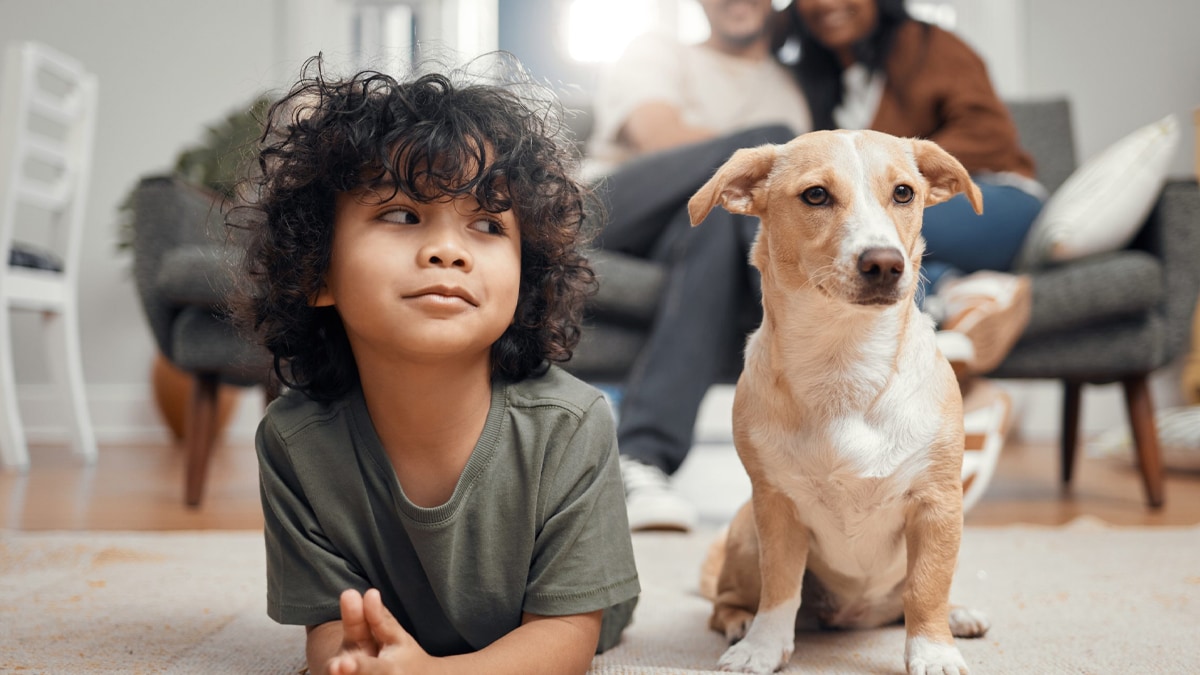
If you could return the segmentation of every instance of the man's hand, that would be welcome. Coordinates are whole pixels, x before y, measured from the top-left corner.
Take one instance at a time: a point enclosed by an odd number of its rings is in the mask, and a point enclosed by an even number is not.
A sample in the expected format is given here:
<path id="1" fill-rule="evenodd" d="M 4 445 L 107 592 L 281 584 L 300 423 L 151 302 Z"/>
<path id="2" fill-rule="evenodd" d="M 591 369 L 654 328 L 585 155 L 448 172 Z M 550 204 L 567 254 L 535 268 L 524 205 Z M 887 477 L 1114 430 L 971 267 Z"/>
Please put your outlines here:
<path id="1" fill-rule="evenodd" d="M 363 596 L 353 590 L 346 590 L 340 597 L 343 632 L 342 649 L 328 662 L 327 671 L 331 675 L 358 675 L 431 673 L 435 662 L 404 629 L 383 604 L 379 591 L 371 588 Z"/>

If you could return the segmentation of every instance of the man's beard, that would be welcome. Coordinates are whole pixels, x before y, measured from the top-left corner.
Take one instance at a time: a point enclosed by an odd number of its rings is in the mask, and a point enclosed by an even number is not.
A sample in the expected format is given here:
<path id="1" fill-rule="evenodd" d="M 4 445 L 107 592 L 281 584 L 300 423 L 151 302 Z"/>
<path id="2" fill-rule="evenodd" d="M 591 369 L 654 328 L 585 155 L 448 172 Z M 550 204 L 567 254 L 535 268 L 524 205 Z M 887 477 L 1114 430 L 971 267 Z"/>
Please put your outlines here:
<path id="1" fill-rule="evenodd" d="M 749 47 L 762 38 L 766 30 L 766 27 L 748 34 L 724 34 L 720 35 L 722 41 L 736 48 L 740 49 Z"/>

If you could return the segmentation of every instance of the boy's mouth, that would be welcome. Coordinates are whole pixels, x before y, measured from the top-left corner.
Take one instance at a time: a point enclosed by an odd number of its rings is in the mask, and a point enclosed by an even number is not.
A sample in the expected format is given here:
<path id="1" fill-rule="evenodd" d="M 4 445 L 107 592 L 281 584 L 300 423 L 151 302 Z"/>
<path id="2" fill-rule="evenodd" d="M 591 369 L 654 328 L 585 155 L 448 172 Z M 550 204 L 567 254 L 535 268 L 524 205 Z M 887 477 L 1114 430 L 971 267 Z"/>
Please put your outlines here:
<path id="1" fill-rule="evenodd" d="M 403 297 L 408 298 L 428 297 L 431 299 L 443 298 L 447 300 L 460 300 L 476 308 L 479 304 L 478 300 L 467 290 L 457 286 L 439 285 L 435 285 L 423 288 Z"/>

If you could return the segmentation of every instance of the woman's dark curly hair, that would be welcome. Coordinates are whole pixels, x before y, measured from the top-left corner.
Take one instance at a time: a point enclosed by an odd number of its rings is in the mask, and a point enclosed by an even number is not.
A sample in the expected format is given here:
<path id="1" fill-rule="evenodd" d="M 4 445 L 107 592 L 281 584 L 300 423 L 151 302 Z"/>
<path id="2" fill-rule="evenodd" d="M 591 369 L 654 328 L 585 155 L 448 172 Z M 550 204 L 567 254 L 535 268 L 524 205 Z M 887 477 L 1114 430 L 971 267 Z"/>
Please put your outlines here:
<path id="1" fill-rule="evenodd" d="M 357 382 L 358 374 L 344 327 L 334 307 L 311 307 L 329 267 L 333 237 L 335 195 L 366 187 L 383 188 L 381 200 L 389 200 L 388 187 L 422 203 L 469 194 L 492 214 L 512 209 L 521 228 L 521 281 L 514 321 L 491 349 L 493 375 L 515 381 L 543 371 L 550 362 L 568 361 L 579 339 L 583 304 L 597 282 L 583 253 L 581 227 L 587 190 L 576 180 L 578 155 L 566 138 L 559 105 L 504 53 L 488 61 L 492 74 L 482 81 L 476 73 L 479 60 L 449 74 L 425 74 L 401 81 L 380 72 L 364 71 L 345 79 L 325 76 L 320 55 L 306 62 L 302 78 L 267 114 L 255 170 L 242 204 L 230 211 L 228 224 L 245 230 L 244 289 L 233 311 L 241 326 L 253 332 L 273 354 L 276 375 L 286 385 L 321 401 L 345 395 Z"/>

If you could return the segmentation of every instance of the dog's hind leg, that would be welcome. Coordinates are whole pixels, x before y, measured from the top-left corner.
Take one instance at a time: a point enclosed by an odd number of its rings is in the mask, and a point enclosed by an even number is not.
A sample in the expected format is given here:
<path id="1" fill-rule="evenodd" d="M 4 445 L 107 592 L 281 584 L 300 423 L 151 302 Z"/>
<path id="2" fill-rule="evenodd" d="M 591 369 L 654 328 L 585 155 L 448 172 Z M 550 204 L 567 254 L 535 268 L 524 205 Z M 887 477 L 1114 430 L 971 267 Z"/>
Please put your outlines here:
<path id="1" fill-rule="evenodd" d="M 721 633 L 732 643 L 743 638 L 751 625 L 759 602 L 761 587 L 758 553 L 758 539 L 753 520 L 752 504 L 748 502 L 739 509 L 732 521 L 722 542 L 720 567 L 716 574 L 713 612 L 709 622 L 710 628 Z"/>
<path id="2" fill-rule="evenodd" d="M 719 662 L 720 669 L 728 671 L 765 674 L 773 672 L 789 661 L 795 646 L 795 629 L 797 612 L 801 601 L 801 590 L 809 546 L 808 531 L 799 520 L 792 500 L 768 484 L 754 484 L 753 489 L 753 520 L 760 542 L 758 546 L 762 585 L 756 614 L 744 638 L 726 650 Z"/>

